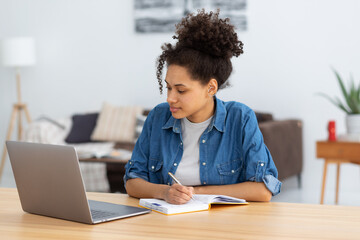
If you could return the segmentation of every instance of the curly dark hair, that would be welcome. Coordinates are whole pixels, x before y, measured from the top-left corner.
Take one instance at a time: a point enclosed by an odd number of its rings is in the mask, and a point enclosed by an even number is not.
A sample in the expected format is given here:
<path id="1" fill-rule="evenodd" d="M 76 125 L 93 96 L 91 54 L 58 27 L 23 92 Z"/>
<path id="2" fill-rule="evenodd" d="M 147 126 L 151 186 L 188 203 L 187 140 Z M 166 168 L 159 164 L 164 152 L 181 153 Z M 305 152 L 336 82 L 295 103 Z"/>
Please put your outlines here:
<path id="1" fill-rule="evenodd" d="M 162 73 L 165 62 L 168 66 L 175 64 L 186 68 L 193 79 L 199 81 L 205 86 L 213 77 L 217 81 L 219 90 L 229 85 L 227 81 L 232 71 L 232 64 L 230 60 L 232 56 L 238 56 L 243 53 L 243 43 L 239 40 L 233 26 L 229 22 L 229 18 L 223 19 L 219 19 L 219 9 L 215 12 L 206 13 L 204 9 L 198 11 L 198 15 L 190 14 L 183 18 L 181 22 L 176 25 L 176 30 L 173 39 L 178 39 L 177 43 L 173 45 L 169 43 L 165 43 L 161 47 L 163 51 L 157 60 L 157 77 L 161 95 L 163 90 L 162 79 Z"/>

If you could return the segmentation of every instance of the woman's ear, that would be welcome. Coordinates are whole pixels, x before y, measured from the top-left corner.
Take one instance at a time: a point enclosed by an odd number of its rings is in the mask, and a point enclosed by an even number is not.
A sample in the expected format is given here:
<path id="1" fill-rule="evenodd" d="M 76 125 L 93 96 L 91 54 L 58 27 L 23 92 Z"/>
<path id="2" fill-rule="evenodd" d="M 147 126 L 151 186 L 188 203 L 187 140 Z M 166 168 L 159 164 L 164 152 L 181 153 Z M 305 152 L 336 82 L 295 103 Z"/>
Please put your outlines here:
<path id="1" fill-rule="evenodd" d="M 218 89 L 218 85 L 216 79 L 213 78 L 209 81 L 208 86 L 208 94 L 213 96 L 214 95 L 216 94 Z"/>

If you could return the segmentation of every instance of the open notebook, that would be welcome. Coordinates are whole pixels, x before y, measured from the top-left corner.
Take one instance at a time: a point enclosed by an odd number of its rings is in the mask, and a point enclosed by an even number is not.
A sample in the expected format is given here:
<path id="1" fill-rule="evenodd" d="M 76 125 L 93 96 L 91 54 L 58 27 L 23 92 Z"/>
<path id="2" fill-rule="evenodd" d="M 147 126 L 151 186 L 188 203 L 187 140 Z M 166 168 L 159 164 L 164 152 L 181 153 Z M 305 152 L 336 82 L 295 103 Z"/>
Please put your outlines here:
<path id="1" fill-rule="evenodd" d="M 169 215 L 185 213 L 208 210 L 211 208 L 211 204 L 238 204 L 236 205 L 245 204 L 249 204 L 244 199 L 240 199 L 232 197 L 221 195 L 216 195 L 194 194 L 192 200 L 185 204 L 179 205 L 170 204 L 163 200 L 155 199 L 140 199 L 139 205 L 146 208 L 151 209 L 157 212 Z"/>

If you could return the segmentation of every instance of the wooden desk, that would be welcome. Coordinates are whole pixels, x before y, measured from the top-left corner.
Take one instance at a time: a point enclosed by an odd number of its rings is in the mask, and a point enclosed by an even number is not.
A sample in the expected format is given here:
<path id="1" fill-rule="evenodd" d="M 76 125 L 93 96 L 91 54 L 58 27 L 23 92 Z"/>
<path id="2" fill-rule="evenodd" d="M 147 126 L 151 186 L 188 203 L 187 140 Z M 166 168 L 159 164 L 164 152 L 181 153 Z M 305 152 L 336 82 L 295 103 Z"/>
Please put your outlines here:
<path id="1" fill-rule="evenodd" d="M 331 205 L 315 205 L 284 203 L 251 203 L 245 206 L 215 206 L 209 211 L 198 212 L 171 216 L 167 216 L 154 212 L 145 215 L 94 225 L 89 225 L 41 216 L 26 213 L 22 211 L 20 203 L 16 189 L 8 189 L 0 188 L 0 239 L 7 239 L 119 239 L 262 239 L 359 239 L 360 233 L 360 207 L 337 206 Z M 137 206 L 138 200 L 122 194 L 96 193 L 88 193 L 90 199 L 99 200 L 128 205 Z"/>
<path id="2" fill-rule="evenodd" d="M 326 182 L 327 170 L 328 164 L 333 164 L 331 163 L 337 164 L 336 192 L 335 203 L 338 204 L 339 194 L 338 195 L 339 189 L 340 169 L 340 165 L 344 163 L 360 164 L 360 142 L 343 142 L 337 141 L 333 142 L 329 141 L 316 141 L 317 158 L 322 158 L 325 160 L 324 164 L 322 185 L 321 194 L 321 198 L 320 203 L 323 204 L 324 200 L 324 195 Z"/>

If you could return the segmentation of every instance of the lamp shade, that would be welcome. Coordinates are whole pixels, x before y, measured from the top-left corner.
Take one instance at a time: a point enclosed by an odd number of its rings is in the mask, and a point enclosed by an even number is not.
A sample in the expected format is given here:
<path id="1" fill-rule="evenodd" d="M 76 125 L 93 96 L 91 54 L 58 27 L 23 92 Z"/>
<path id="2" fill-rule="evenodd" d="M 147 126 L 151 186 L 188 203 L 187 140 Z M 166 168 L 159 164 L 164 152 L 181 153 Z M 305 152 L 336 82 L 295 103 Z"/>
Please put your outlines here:
<path id="1" fill-rule="evenodd" d="M 13 38 L 5 39 L 1 41 L 0 50 L 1 59 L 4 66 L 13 67 L 18 67 L 34 65 L 36 62 L 35 46 L 35 42 L 33 38 L 29 37 L 20 37 L 18 38 Z"/>

